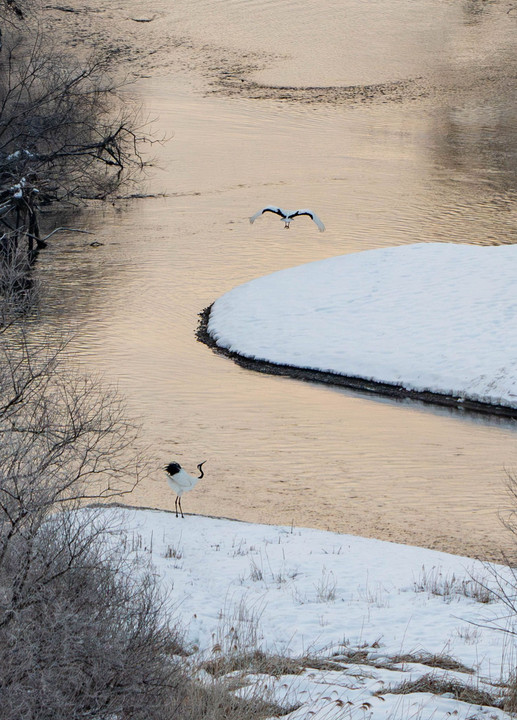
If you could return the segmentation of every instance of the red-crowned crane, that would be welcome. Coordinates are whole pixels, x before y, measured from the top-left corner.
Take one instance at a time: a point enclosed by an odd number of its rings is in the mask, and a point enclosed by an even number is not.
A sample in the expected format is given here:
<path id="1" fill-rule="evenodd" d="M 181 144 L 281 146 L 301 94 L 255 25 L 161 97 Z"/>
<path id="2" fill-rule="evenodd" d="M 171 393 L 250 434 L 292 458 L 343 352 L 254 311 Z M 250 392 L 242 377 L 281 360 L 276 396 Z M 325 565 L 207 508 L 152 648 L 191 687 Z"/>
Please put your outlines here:
<path id="1" fill-rule="evenodd" d="M 312 211 L 307 209 L 303 209 L 288 211 L 275 206 L 266 206 L 250 217 L 250 223 L 254 223 L 255 220 L 266 212 L 270 212 L 279 215 L 284 220 L 286 229 L 289 229 L 290 223 L 295 217 L 306 215 L 312 219 L 322 233 L 325 229 L 325 226 L 318 216 Z"/>
<path id="2" fill-rule="evenodd" d="M 182 494 L 194 488 L 198 481 L 204 477 L 204 473 L 202 467 L 206 460 L 196 465 L 200 472 L 199 477 L 194 477 L 190 475 L 176 462 L 172 462 L 164 467 L 168 476 L 167 481 L 172 490 L 176 491 L 176 496 L 175 507 L 176 517 L 178 517 L 178 508 L 180 509 L 182 519 L 184 516 L 181 505 L 181 498 Z"/>

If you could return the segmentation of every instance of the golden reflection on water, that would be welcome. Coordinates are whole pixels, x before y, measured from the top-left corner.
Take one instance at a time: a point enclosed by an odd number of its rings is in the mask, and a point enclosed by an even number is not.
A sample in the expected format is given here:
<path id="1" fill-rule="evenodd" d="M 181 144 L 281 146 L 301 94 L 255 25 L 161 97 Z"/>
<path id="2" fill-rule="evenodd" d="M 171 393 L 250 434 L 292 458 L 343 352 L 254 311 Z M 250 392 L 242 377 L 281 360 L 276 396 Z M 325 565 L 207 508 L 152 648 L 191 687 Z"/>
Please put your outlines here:
<path id="1" fill-rule="evenodd" d="M 504 506 L 505 469 L 517 468 L 516 423 L 475 417 L 410 403 L 399 403 L 245 371 L 195 341 L 198 312 L 235 285 L 275 270 L 340 254 L 405 243 L 433 241 L 490 243 L 517 241 L 515 163 L 517 148 L 512 98 L 498 92 L 506 76 L 495 60 L 489 82 L 478 88 L 479 66 L 466 62 L 476 51 L 484 62 L 487 40 L 475 45 L 482 26 L 501 28 L 502 15 L 483 15 L 484 4 L 465 2 L 460 11 L 444 3 L 422 56 L 413 55 L 432 12 L 429 3 L 417 3 L 405 50 L 394 51 L 406 3 L 394 3 L 390 14 L 377 4 L 386 33 L 388 63 L 369 54 L 366 70 L 357 57 L 352 72 L 382 80 L 397 62 L 401 76 L 434 60 L 430 73 L 440 78 L 440 90 L 425 100 L 358 106 L 306 105 L 203 94 L 195 74 L 178 71 L 141 81 L 138 87 L 159 131 L 174 137 L 158 149 L 147 191 L 166 195 L 104 207 L 83 216 L 103 246 L 93 249 L 80 235 L 61 239 L 42 255 L 40 269 L 47 291 L 43 313 L 48 321 L 80 325 L 74 345 L 76 362 L 119 383 L 133 413 L 142 418 L 145 437 L 156 456 L 156 475 L 129 498 L 132 504 L 173 509 L 174 500 L 160 468 L 174 458 L 191 471 L 206 458 L 206 477 L 183 501 L 185 511 L 263 522 L 303 525 L 429 546 L 474 555 L 494 555 L 504 541 L 497 514 Z M 213 49 L 225 36 L 235 53 L 246 40 L 238 32 L 248 11 L 245 2 L 191 3 L 191 14 L 181 15 L 181 1 L 161 16 L 201 43 L 210 35 Z M 248 216 L 269 202 L 288 207 L 310 206 L 323 218 L 328 230 L 322 235 L 308 222 L 286 232 L 280 223 L 265 219 L 250 226 Z M 289 36 L 284 58 L 256 75 L 304 75 L 303 59 L 310 50 Z M 333 43 L 313 61 L 309 74 L 337 73 L 338 46 Z M 272 52 L 274 41 L 265 25 L 254 26 L 253 51 Z M 359 2 L 348 17 L 353 37 L 366 21 Z M 266 12 L 287 12 L 285 4 L 253 2 Z M 199 49 L 196 72 L 203 73 L 208 63 Z M 311 36 L 310 12 L 301 38 Z M 447 37 L 447 53 L 440 51 L 439 38 Z M 472 65 L 472 83 L 463 70 Z"/>

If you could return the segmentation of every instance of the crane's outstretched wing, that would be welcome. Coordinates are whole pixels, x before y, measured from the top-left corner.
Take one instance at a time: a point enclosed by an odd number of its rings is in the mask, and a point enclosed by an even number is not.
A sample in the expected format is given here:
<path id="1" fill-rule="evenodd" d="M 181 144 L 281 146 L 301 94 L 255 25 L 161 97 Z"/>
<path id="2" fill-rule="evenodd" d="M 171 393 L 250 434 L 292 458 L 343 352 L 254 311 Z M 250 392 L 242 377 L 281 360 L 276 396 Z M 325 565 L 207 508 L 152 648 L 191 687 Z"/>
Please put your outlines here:
<path id="1" fill-rule="evenodd" d="M 285 219 L 286 215 L 286 212 L 280 208 L 275 206 L 266 206 L 260 210 L 249 219 L 251 224 L 261 215 L 266 212 L 271 212 L 277 214 L 281 217 Z"/>
<path id="2" fill-rule="evenodd" d="M 304 215 L 308 215 L 315 223 L 321 232 L 325 231 L 325 226 L 319 217 L 313 212 L 304 208 L 303 210 L 298 210 L 292 213 L 291 216 L 292 217 Z"/>

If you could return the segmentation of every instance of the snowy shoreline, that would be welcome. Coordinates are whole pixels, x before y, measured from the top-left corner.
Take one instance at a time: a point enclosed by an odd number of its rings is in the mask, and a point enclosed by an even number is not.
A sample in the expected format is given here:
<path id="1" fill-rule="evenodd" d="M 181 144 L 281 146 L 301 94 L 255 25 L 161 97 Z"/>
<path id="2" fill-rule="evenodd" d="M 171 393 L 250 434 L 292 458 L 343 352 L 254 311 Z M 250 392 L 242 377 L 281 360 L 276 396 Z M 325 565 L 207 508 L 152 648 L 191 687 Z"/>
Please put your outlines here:
<path id="1" fill-rule="evenodd" d="M 517 308 L 513 280 L 517 271 L 517 248 L 510 246 L 488 247 L 432 243 L 361 252 L 298 266 L 251 281 L 227 292 L 202 313 L 197 339 L 246 368 L 308 381 L 331 384 L 399 399 L 411 399 L 466 411 L 517 418 L 517 351 L 515 330 L 511 331 Z"/>
<path id="2" fill-rule="evenodd" d="M 191 662 L 221 662 L 232 657 L 252 657 L 255 652 L 300 659 L 304 669 L 293 674 L 269 675 L 249 669 L 241 693 L 252 687 L 268 688 L 277 702 L 300 705 L 288 718 L 302 720 L 314 715 L 329 720 L 341 720 L 345 706 L 350 720 L 405 720 L 409 717 L 432 720 L 454 716 L 461 720 L 507 720 L 511 716 L 501 709 L 501 684 L 513 668 L 513 638 L 503 631 L 509 609 L 497 599 L 498 582 L 515 579 L 501 566 L 430 549 L 306 528 L 255 524 L 214 517 L 186 514 L 184 520 L 167 511 L 104 505 L 114 532 L 123 532 L 137 567 L 150 561 L 162 588 L 169 593 L 170 610 L 185 632 L 185 640 L 192 653 Z M 493 699 L 477 694 L 467 700 L 462 689 L 487 692 Z M 400 683 L 416 683 L 415 689 L 398 695 Z"/>

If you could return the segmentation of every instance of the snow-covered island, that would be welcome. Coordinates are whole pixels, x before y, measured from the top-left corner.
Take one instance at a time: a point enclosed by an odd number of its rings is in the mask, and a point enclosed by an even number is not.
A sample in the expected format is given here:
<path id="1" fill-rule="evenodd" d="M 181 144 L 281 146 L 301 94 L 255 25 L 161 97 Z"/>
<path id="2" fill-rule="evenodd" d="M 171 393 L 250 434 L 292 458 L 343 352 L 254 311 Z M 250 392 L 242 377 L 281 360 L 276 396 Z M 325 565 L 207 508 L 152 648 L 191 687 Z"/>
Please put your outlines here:
<path id="1" fill-rule="evenodd" d="M 114 508 L 105 511 L 113 514 L 112 528 L 123 519 L 137 565 L 149 559 L 163 588 L 170 591 L 169 606 L 173 618 L 184 628 L 190 663 L 202 682 L 212 682 L 210 668 L 216 666 L 239 695 L 257 694 L 289 709 L 286 720 L 446 720 L 503 720 L 511 717 L 498 706 L 505 691 L 500 683 L 515 667 L 514 637 L 496 628 L 512 627 L 514 618 L 508 607 L 488 591 L 493 587 L 499 595 L 506 576 L 511 580 L 506 590 L 514 593 L 515 576 L 505 568 L 437 551 L 311 529 L 251 524 L 226 519 L 187 515 L 183 520 L 168 512 Z"/>
<path id="2" fill-rule="evenodd" d="M 465 244 L 429 243 L 372 250 L 330 258 L 277 272 L 236 287 L 215 301 L 211 308 L 207 331 L 217 346 L 247 358 L 295 368 L 309 369 L 349 378 L 359 378 L 412 392 L 453 398 L 459 405 L 470 402 L 517 410 L 517 246 L 476 246 Z"/>

